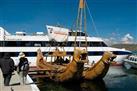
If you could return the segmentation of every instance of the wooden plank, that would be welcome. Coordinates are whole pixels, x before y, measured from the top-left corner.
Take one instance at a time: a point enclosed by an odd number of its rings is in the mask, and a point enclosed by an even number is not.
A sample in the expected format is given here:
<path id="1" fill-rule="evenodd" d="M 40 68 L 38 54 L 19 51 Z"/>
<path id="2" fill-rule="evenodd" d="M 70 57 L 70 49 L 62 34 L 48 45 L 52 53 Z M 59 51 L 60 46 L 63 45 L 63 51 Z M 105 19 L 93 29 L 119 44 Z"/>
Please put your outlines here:
<path id="1" fill-rule="evenodd" d="M 45 77 L 49 78 L 49 76 L 47 75 L 32 75 L 32 78 L 47 78 Z"/>

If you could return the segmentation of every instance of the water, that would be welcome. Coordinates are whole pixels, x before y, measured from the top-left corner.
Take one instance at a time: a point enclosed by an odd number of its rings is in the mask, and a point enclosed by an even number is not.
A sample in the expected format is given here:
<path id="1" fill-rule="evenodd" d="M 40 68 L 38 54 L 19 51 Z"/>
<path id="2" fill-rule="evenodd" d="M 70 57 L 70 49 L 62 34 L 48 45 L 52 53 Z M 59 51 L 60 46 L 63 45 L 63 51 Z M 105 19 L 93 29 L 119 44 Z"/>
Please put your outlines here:
<path id="1" fill-rule="evenodd" d="M 49 81 L 42 79 L 42 83 L 38 84 L 38 86 L 40 89 L 40 91 L 137 91 L 137 69 L 130 69 L 128 70 L 123 67 L 117 66 L 111 66 L 107 74 L 104 78 L 103 80 L 93 81 L 74 82 L 73 83 L 61 84 Z M 135 51 L 133 52 L 137 54 L 137 51 Z"/>
<path id="2" fill-rule="evenodd" d="M 37 86 L 40 88 L 40 91 L 137 91 L 137 69 L 132 69 L 128 70 L 123 67 L 121 67 L 111 66 L 107 74 L 103 80 L 93 81 L 74 82 L 72 83 L 61 84 L 49 81 L 47 81 L 43 79 L 42 80 L 43 82 Z"/>
<path id="3" fill-rule="evenodd" d="M 133 54 L 136 54 L 137 56 L 137 50 L 133 51 L 132 50 Z"/>
<path id="4" fill-rule="evenodd" d="M 108 90 L 106 91 L 114 91 L 112 90 L 121 91 L 137 91 L 137 71 L 136 69 L 132 69 L 128 70 L 122 67 L 111 67 L 108 73 L 104 79 L 106 86 Z"/>

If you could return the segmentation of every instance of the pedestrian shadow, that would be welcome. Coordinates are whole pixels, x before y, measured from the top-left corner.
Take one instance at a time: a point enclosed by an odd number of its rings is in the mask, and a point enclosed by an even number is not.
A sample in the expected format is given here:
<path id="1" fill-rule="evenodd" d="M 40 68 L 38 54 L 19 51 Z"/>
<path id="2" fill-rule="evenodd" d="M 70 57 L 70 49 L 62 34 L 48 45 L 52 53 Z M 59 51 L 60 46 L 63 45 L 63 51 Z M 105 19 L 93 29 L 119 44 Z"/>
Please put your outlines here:
<path id="1" fill-rule="evenodd" d="M 9 85 L 12 86 L 20 85 L 20 83 L 14 83 L 12 84 Z"/>
<path id="2" fill-rule="evenodd" d="M 126 74 L 121 74 L 123 75 L 118 75 L 112 77 L 114 78 L 125 77 L 129 76 Z"/>
<path id="3" fill-rule="evenodd" d="M 27 85 L 36 84 L 38 85 L 42 83 L 37 82 L 33 82 L 31 83 L 27 83 L 23 85 Z M 21 85 L 20 83 L 13 83 L 15 84 L 10 84 L 10 86 L 14 86 Z"/>

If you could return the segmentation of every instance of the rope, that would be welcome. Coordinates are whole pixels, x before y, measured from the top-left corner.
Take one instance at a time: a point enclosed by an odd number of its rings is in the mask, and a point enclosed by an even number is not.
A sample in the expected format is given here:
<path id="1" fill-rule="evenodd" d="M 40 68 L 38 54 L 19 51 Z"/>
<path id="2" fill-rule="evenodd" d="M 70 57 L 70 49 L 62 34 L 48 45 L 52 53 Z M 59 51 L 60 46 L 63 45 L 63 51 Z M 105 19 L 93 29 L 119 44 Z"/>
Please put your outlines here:
<path id="1" fill-rule="evenodd" d="M 91 15 L 90 10 L 86 1 L 86 0 L 85 1 L 85 2 L 89 15 L 93 25 L 93 27 L 98 37 L 100 35 L 95 24 L 92 14 Z M 102 47 L 103 52 L 105 49 L 104 50 L 103 45 L 100 41 L 100 44 Z"/>
<path id="2" fill-rule="evenodd" d="M 75 40 L 74 47 L 74 51 L 76 48 L 76 44 L 77 46 L 76 42 L 77 36 L 77 32 L 79 28 L 79 20 L 80 14 L 79 14 L 81 10 L 79 6 L 78 11 L 78 13 L 76 23 L 76 30 L 75 34 L 75 38 L 74 42 Z"/>
<path id="3" fill-rule="evenodd" d="M 87 36 L 87 31 L 86 31 L 87 29 L 86 25 L 87 27 L 86 20 L 86 14 L 85 5 L 85 1 L 84 3 L 84 29 L 85 35 L 85 39 L 86 43 L 85 41 L 86 45 L 86 51 L 88 54 L 87 48 L 88 44 L 87 43 L 87 37 L 86 34 Z M 88 57 L 87 55 L 87 59 L 88 61 Z M 89 64 L 89 61 L 88 62 Z"/>
<path id="4" fill-rule="evenodd" d="M 85 4 L 86 4 L 89 15 L 93 25 L 93 27 L 95 30 L 97 34 L 98 36 L 99 34 L 97 30 L 97 28 L 94 21 L 91 13 L 90 14 L 90 10 L 86 1 L 87 0 L 85 0 Z"/>

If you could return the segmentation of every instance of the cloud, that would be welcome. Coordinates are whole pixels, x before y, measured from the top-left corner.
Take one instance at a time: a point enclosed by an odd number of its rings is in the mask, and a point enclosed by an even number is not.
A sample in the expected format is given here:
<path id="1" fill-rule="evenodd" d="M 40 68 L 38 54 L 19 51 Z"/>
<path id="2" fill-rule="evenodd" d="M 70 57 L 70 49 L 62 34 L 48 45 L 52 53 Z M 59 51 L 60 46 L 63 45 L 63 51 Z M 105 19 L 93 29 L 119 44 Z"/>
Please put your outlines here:
<path id="1" fill-rule="evenodd" d="M 119 35 L 121 34 L 114 33 L 113 32 L 111 37 L 102 38 L 106 44 L 110 46 L 116 44 L 136 44 L 137 42 L 135 42 L 135 38 L 132 36 L 130 36 L 132 35 L 128 33 L 123 36 L 123 37 Z M 115 35 L 115 36 L 114 37 L 114 35 Z"/>
<path id="2" fill-rule="evenodd" d="M 103 38 L 102 38 L 105 42 L 106 44 L 110 46 L 115 44 L 119 44 L 121 39 L 120 40 L 120 36 L 118 32 L 116 32 L 120 29 L 116 28 L 115 31 L 114 31 L 110 33 L 108 33 L 108 36 L 107 36 Z"/>
<path id="3" fill-rule="evenodd" d="M 134 43 L 134 39 L 129 33 L 125 35 L 121 40 L 123 44 L 130 44 Z"/>
<path id="4" fill-rule="evenodd" d="M 112 43 L 109 39 L 105 38 L 103 39 L 107 45 L 111 45 Z"/>
<path id="5" fill-rule="evenodd" d="M 117 44 L 134 44 L 135 43 L 133 35 L 132 37 L 131 34 L 128 33 L 122 37 L 111 36 L 110 38 L 102 38 L 105 42 L 106 44 L 110 46 L 110 45 Z"/>
<path id="6" fill-rule="evenodd" d="M 110 45 L 117 44 L 119 42 L 117 41 L 116 40 L 114 37 L 109 37 L 111 38 L 103 38 L 103 40 L 104 40 L 106 44 L 110 46 Z"/>

